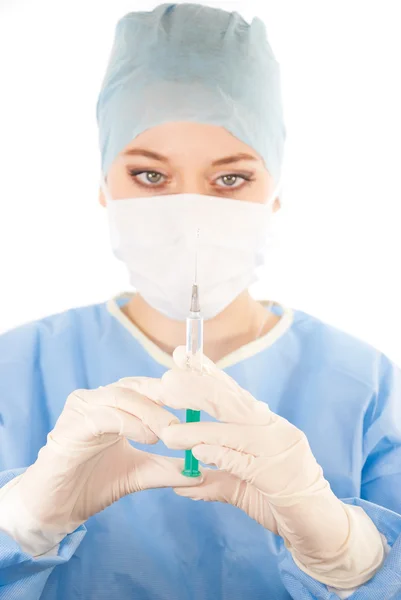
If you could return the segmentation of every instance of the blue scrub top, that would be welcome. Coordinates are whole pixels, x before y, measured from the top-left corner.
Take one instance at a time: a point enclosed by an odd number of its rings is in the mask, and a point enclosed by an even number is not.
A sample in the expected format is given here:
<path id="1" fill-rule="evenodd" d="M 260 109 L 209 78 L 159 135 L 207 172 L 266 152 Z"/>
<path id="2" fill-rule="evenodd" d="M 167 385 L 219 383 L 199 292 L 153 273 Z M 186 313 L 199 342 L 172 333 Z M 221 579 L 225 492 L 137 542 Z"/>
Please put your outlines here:
<path id="1" fill-rule="evenodd" d="M 236 508 L 228 504 L 194 502 L 167 489 L 143 491 L 124 498 L 100 513 L 62 541 L 58 556 L 35 559 L 23 553 L 12 539 L 0 532 L 0 599 L 85 600 L 113 600 L 119 598 L 138 600 L 247 600 L 332 599 L 338 597 L 297 568 L 281 540 Z M 385 537 L 391 549 L 382 570 L 350 597 L 359 600 L 401 598 L 401 371 L 379 351 L 299 310 L 290 311 L 275 304 L 271 310 L 283 318 L 267 336 L 232 355 L 222 366 L 243 387 L 306 433 L 312 450 L 335 494 L 344 501 L 362 506 Z M 0 336 L 0 487 L 36 460 L 37 453 L 62 410 L 67 396 L 77 388 L 95 388 L 129 376 L 160 377 L 167 369 L 172 359 L 146 340 L 119 310 L 122 300 L 72 310 L 21 327 Z M 154 446 L 132 445 L 150 452 L 182 457 L 182 452 L 169 450 L 160 442 Z M 183 411 L 173 411 L 183 420 Z"/>

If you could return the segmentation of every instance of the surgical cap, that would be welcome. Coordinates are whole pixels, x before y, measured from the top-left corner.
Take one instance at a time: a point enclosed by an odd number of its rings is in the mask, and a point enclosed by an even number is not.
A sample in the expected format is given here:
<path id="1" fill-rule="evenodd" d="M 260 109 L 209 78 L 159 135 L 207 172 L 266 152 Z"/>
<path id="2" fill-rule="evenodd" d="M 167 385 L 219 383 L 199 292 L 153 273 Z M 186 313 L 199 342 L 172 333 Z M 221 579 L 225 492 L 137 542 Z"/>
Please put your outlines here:
<path id="1" fill-rule="evenodd" d="M 105 177 L 115 158 L 134 138 L 145 130 L 162 123 L 176 121 L 191 121 L 221 126 L 259 153 L 274 180 L 279 181 L 281 171 L 285 133 L 282 109 L 279 66 L 269 45 L 264 24 L 258 17 L 248 23 L 238 13 L 196 4 L 163 4 L 148 12 L 130 12 L 117 23 L 113 47 L 97 105 L 102 170 Z"/>

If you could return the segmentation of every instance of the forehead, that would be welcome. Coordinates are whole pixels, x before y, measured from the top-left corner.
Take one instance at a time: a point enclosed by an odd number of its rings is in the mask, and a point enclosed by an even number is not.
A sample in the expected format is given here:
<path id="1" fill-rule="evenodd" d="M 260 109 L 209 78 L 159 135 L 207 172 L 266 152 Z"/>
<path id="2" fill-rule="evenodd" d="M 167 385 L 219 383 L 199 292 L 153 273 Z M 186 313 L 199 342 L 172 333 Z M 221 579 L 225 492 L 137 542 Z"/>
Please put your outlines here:
<path id="1" fill-rule="evenodd" d="M 176 154 L 207 157 L 211 161 L 226 155 L 241 153 L 246 154 L 257 161 L 262 160 L 258 153 L 252 148 L 237 138 L 224 127 L 195 122 L 185 121 L 181 122 L 166 122 L 148 129 L 140 134 L 125 147 L 123 153 L 140 148 L 146 148 L 172 157 Z"/>

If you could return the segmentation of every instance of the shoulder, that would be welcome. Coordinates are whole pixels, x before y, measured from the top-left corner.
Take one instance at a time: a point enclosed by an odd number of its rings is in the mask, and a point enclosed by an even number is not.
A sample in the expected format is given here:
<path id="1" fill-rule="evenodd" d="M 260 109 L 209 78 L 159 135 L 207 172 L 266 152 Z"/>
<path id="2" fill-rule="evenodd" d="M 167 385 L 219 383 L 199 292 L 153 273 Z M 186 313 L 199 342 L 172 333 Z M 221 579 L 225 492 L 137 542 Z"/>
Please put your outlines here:
<path id="1" fill-rule="evenodd" d="M 0 335 L 0 364 L 25 363 L 32 363 L 39 359 L 42 353 L 56 351 L 58 347 L 65 349 L 70 345 L 76 345 L 90 330 L 94 334 L 100 330 L 106 313 L 105 304 L 98 304 L 89 306 L 73 308 L 64 312 L 48 316 L 42 319 L 21 325 Z"/>
<path id="2" fill-rule="evenodd" d="M 294 342 L 298 343 L 299 351 L 302 355 L 302 362 L 308 363 L 315 368 L 326 372 L 330 370 L 339 377 L 351 378 L 373 390 L 377 390 L 383 377 L 399 370 L 396 366 L 383 352 L 357 337 L 302 311 L 293 310 L 294 318 L 291 332 Z"/>
<path id="3" fill-rule="evenodd" d="M 64 405 L 66 398 L 71 391 L 84 386 L 86 373 L 79 358 L 83 354 L 84 336 L 95 337 L 102 317 L 102 305 L 74 309 L 22 325 L 0 336 L 0 427 L 2 432 L 0 442 L 0 470 L 8 469 L 16 466 L 27 466 L 35 460 L 39 448 L 45 444 L 48 432 L 54 425 Z"/>
<path id="4" fill-rule="evenodd" d="M 294 310 L 292 326 L 289 331 L 289 340 L 293 347 L 290 354 L 296 357 L 292 368 L 296 372 L 301 369 L 307 383 L 304 390 L 310 395 L 317 390 L 317 397 L 326 399 L 325 407 L 329 403 L 343 410 L 347 405 L 347 414 L 353 414 L 353 422 L 358 423 L 357 413 L 361 410 L 360 417 L 363 422 L 363 428 L 366 432 L 375 421 L 378 425 L 377 432 L 394 431 L 394 423 L 399 428 L 401 421 L 401 369 L 384 353 L 370 344 L 346 332 L 302 311 Z M 352 407 L 357 407 L 357 412 L 352 412 Z"/>

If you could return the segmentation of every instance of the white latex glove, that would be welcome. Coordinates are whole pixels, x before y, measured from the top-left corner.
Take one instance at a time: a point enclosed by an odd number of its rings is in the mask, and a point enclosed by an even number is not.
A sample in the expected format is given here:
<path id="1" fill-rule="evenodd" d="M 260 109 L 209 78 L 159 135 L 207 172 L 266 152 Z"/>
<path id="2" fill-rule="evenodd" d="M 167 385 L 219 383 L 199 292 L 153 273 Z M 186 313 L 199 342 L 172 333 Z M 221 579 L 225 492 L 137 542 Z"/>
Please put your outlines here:
<path id="1" fill-rule="evenodd" d="M 205 357 L 203 374 L 187 371 L 185 348 L 179 347 L 174 354 L 176 368 L 166 373 L 161 380 L 148 380 L 146 393 L 156 401 L 177 409 L 187 408 L 204 411 L 224 423 L 206 422 L 172 425 L 162 433 L 162 439 L 168 447 L 176 449 L 192 449 L 194 455 L 202 462 L 217 466 L 219 470 L 205 470 L 203 483 L 197 487 L 176 489 L 177 494 L 198 500 L 227 502 L 237 506 L 266 528 L 281 536 L 297 564 L 302 570 L 321 582 L 339 588 L 353 588 L 365 582 L 380 568 L 383 558 L 383 545 L 378 530 L 362 508 L 345 505 L 335 496 L 312 452 L 305 434 L 285 419 L 273 413 L 265 403 L 258 401 Z"/>
<path id="2" fill-rule="evenodd" d="M 110 505 L 125 495 L 150 488 L 197 485 L 199 480 L 190 481 L 181 475 L 183 460 L 154 455 L 132 448 L 127 438 L 143 444 L 153 444 L 158 441 L 161 431 L 173 423 L 179 423 L 178 419 L 169 412 L 141 394 L 142 378 L 128 379 L 94 390 L 78 390 L 70 395 L 54 428 L 48 435 L 47 443 L 39 452 L 36 462 L 21 476 L 13 480 L 0 490 L 0 528 L 16 540 L 24 551 L 36 556 L 46 553 L 91 516 Z"/>

